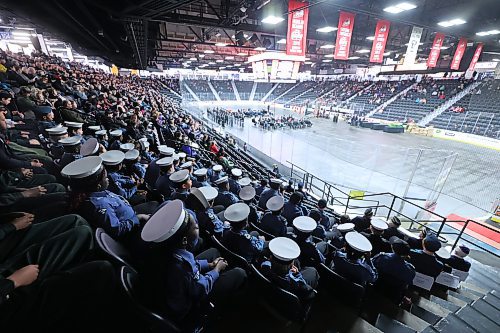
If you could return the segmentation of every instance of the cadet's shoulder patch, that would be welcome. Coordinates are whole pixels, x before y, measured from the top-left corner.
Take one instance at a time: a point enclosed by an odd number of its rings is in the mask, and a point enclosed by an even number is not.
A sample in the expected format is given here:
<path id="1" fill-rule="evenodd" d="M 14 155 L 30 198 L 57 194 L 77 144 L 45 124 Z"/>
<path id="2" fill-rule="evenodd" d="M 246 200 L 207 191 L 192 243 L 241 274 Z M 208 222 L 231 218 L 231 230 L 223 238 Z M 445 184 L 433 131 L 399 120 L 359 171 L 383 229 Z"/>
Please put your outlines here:
<path id="1" fill-rule="evenodd" d="M 99 209 L 98 212 L 99 214 L 103 214 L 103 216 L 106 212 L 107 211 L 106 208 L 101 208 L 103 209 Z"/>
<path id="2" fill-rule="evenodd" d="M 251 239 L 251 235 L 247 233 L 247 234 L 244 235 L 246 239 L 247 238 L 249 241 Z"/>

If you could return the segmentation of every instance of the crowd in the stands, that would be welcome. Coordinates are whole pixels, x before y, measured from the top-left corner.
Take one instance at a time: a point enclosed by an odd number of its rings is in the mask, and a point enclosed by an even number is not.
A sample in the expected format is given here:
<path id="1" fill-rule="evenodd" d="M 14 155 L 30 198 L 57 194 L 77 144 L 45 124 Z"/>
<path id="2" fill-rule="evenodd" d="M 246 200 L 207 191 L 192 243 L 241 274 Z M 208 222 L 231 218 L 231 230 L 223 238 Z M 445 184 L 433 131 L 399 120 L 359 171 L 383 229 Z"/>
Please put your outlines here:
<path id="1" fill-rule="evenodd" d="M 139 272 L 141 296 L 136 301 L 166 318 L 184 331 L 195 331 L 208 324 L 221 325 L 230 311 L 237 311 L 241 303 L 254 292 L 247 281 L 259 277 L 251 274 L 251 264 L 274 285 L 294 293 L 305 306 L 316 296 L 320 265 L 364 287 L 372 285 L 383 290 L 388 286 L 396 304 L 402 302 L 416 271 L 435 277 L 454 268 L 466 271 L 471 266 L 464 258 L 470 250 L 465 246 L 457 247 L 451 256 L 440 253 L 441 243 L 434 235 L 424 233 L 420 239 L 408 237 L 399 230 L 401 222 L 396 216 L 388 222 L 375 218 L 371 209 L 350 221 L 348 216 L 336 214 L 324 199 L 316 200 L 301 185 L 281 180 L 276 166 L 272 171 L 191 116 L 160 92 L 167 83 L 173 90 L 177 83 L 131 76 L 115 76 L 89 67 L 40 54 L 30 56 L 8 53 L 0 53 L 0 215 L 0 324 L 5 331 L 94 331 L 110 326 L 116 331 L 135 331 L 133 324 L 141 321 L 139 316 L 129 315 L 118 294 L 123 293 L 114 265 L 126 265 L 131 273 Z M 253 121 L 259 126 L 307 126 L 307 120 L 262 117 Z M 98 241 L 115 242 L 111 249 L 97 248 Z M 121 244 L 120 259 L 104 254 L 117 248 Z"/>

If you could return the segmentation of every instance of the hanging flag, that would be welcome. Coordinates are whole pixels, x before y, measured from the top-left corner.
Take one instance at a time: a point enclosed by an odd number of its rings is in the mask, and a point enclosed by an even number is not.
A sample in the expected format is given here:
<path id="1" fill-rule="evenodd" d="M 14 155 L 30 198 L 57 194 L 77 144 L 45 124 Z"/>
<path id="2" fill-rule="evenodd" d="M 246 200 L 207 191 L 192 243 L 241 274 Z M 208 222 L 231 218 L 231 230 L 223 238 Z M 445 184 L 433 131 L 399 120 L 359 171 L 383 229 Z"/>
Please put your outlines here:
<path id="1" fill-rule="evenodd" d="M 347 12 L 340 12 L 338 27 L 335 50 L 334 54 L 334 58 L 338 60 L 347 60 L 349 57 L 349 51 L 353 29 L 354 24 L 354 20 L 355 14 Z"/>
<path id="2" fill-rule="evenodd" d="M 477 63 L 481 54 L 483 46 L 483 43 L 479 43 L 474 53 L 473 57 L 469 66 L 469 70 L 473 71 L 474 70 Z"/>
<path id="3" fill-rule="evenodd" d="M 441 49 L 444 39 L 445 35 L 441 33 L 437 33 L 433 42 L 431 50 L 428 58 L 427 63 L 428 68 L 432 68 L 436 67 L 439 57 Z"/>
<path id="4" fill-rule="evenodd" d="M 288 21 L 288 26 L 286 50 L 286 55 L 292 55 L 305 56 L 306 52 L 307 24 L 308 24 L 308 14 L 309 8 L 303 8 L 308 6 L 308 2 L 301 2 L 297 0 L 290 0 L 288 10 L 289 10 Z"/>
<path id="5" fill-rule="evenodd" d="M 463 38 L 460 38 L 459 42 L 451 63 L 451 69 L 454 70 L 458 70 L 467 45 L 467 39 L 462 37 Z"/>
<path id="6" fill-rule="evenodd" d="M 411 33 L 410 38 L 405 56 L 403 65 L 406 66 L 414 65 L 417 54 L 423 30 L 423 28 L 418 27 L 414 26 Z"/>
<path id="7" fill-rule="evenodd" d="M 385 20 L 379 20 L 376 25 L 375 34 L 373 42 L 372 47 L 370 58 L 370 62 L 382 63 L 383 59 L 383 56 L 385 49 L 389 33 L 390 22 Z"/>

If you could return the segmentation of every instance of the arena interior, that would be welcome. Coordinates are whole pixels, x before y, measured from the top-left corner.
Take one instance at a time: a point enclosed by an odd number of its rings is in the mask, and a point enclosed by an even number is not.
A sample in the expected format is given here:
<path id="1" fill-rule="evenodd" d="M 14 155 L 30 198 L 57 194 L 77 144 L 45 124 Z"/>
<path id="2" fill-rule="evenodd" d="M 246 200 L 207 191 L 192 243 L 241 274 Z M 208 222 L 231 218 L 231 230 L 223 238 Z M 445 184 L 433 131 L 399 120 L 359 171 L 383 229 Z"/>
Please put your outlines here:
<path id="1" fill-rule="evenodd" d="M 500 2 L 496 0 L 287 0 L 82 0 L 4 1 L 0 5 L 0 327 L 6 332 L 395 332 L 500 332 L 500 226 Z"/>

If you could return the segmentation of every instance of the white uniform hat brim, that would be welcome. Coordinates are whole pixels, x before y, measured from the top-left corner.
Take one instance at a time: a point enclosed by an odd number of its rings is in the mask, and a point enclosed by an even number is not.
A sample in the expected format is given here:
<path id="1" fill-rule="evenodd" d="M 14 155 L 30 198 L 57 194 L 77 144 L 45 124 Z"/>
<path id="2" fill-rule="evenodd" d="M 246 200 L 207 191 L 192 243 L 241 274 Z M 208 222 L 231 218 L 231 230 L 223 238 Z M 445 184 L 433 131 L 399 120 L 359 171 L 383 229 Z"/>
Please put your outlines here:
<path id="1" fill-rule="evenodd" d="M 228 177 L 226 176 L 222 176 L 224 177 L 221 177 L 214 181 L 214 184 L 218 185 L 228 182 Z"/>
<path id="2" fill-rule="evenodd" d="M 233 168 L 231 171 L 232 175 L 236 177 L 240 177 L 242 174 L 242 170 L 238 168 Z"/>
<path id="3" fill-rule="evenodd" d="M 186 212 L 183 207 L 183 204 L 181 200 L 173 200 L 158 210 L 155 214 L 151 216 L 141 232 L 141 238 L 145 241 L 159 243 L 168 239 L 174 235 L 180 228 L 183 224 L 186 218 Z"/>
<path id="4" fill-rule="evenodd" d="M 231 223 L 234 222 L 240 222 L 245 221 L 248 217 L 250 213 L 250 209 L 248 205 L 244 203 L 237 203 L 230 205 L 224 212 L 224 218 Z"/>
<path id="5" fill-rule="evenodd" d="M 123 132 L 121 131 L 123 130 L 114 130 L 110 132 L 109 131 L 110 136 L 121 136 Z"/>
<path id="6" fill-rule="evenodd" d="M 191 188 L 191 189 L 190 193 L 195 196 L 198 200 L 203 206 L 206 210 L 209 206 L 209 205 L 208 201 L 202 192 L 197 188 Z"/>
<path id="7" fill-rule="evenodd" d="M 219 172 L 217 171 L 222 171 L 222 166 L 220 165 L 215 165 L 212 167 L 213 171 Z"/>
<path id="8" fill-rule="evenodd" d="M 64 146 L 73 146 L 77 145 L 81 143 L 81 137 L 77 136 L 73 136 L 71 137 L 70 137 L 58 140 L 58 144 L 59 143 Z"/>
<path id="9" fill-rule="evenodd" d="M 255 197 L 256 193 L 256 189 L 251 186 L 244 186 L 246 187 L 242 187 L 239 193 L 239 197 L 243 200 L 248 201 L 246 200 L 251 200 Z"/>
<path id="10" fill-rule="evenodd" d="M 99 148 L 99 144 L 96 138 L 90 138 L 81 146 L 80 151 L 80 155 L 85 156 L 83 157 L 95 154 L 98 150 Z"/>
<path id="11" fill-rule="evenodd" d="M 65 166 L 61 171 L 62 176 L 74 179 L 78 179 L 87 177 L 93 175 L 99 171 L 102 167 L 102 159 L 98 156 L 89 156 L 74 161 Z"/>
<path id="12" fill-rule="evenodd" d="M 300 248 L 296 242 L 288 238 L 284 237 L 278 237 L 273 239 L 269 243 L 269 249 L 273 256 L 279 260 L 286 262 L 289 262 L 296 259 L 300 256 Z"/>
<path id="13" fill-rule="evenodd" d="M 346 242 L 348 243 L 351 248 L 355 250 L 363 253 L 370 252 L 372 249 L 372 245 L 368 239 L 360 233 L 351 231 L 346 234 L 345 237 Z"/>
<path id="14" fill-rule="evenodd" d="M 446 249 L 447 248 L 442 247 L 437 251 L 435 252 L 435 256 L 436 255 L 441 258 L 445 259 L 449 259 L 451 256 L 450 252 Z"/>
<path id="15" fill-rule="evenodd" d="M 307 216 L 298 216 L 300 217 L 296 217 L 293 221 L 293 226 L 298 230 L 305 233 L 310 233 L 316 229 L 317 225 L 316 221 L 312 218 Z"/>
<path id="16" fill-rule="evenodd" d="M 189 176 L 189 172 L 186 170 L 180 170 L 176 172 L 175 172 L 169 177 L 170 181 L 174 182 L 175 183 L 181 183 L 187 180 Z"/>
<path id="17" fill-rule="evenodd" d="M 158 148 L 159 153 L 162 155 L 168 156 L 172 156 L 174 154 L 175 150 L 172 148 L 165 145 L 160 145 Z"/>
<path id="18" fill-rule="evenodd" d="M 218 192 L 216 188 L 209 186 L 204 186 L 197 189 L 203 194 L 207 201 L 209 201 L 213 200 L 218 196 Z"/>
<path id="19" fill-rule="evenodd" d="M 125 155 L 122 151 L 116 150 L 112 150 L 104 153 L 99 156 L 103 159 L 103 164 L 108 165 L 117 165 L 123 162 Z"/>
<path id="20" fill-rule="evenodd" d="M 125 143 L 120 145 L 120 149 L 126 152 L 127 151 L 134 149 L 135 145 L 132 143 Z"/>
<path id="21" fill-rule="evenodd" d="M 128 160 L 134 160 L 138 158 L 140 154 L 138 150 L 134 149 L 130 150 L 125 153 L 125 159 Z"/>
<path id="22" fill-rule="evenodd" d="M 207 175 L 207 171 L 209 171 L 205 168 L 201 168 L 196 170 L 192 173 L 196 176 L 200 176 L 199 177 L 205 176 Z"/>
<path id="23" fill-rule="evenodd" d="M 243 187 L 246 186 L 250 185 L 251 181 L 252 180 L 248 177 L 244 177 L 238 180 L 238 184 Z"/>
<path id="24" fill-rule="evenodd" d="M 348 232 L 354 230 L 355 225 L 354 224 L 349 222 L 350 223 L 344 223 L 337 226 L 337 230 L 343 232 Z"/>
<path id="25" fill-rule="evenodd" d="M 272 196 L 266 203 L 266 208 L 272 211 L 277 211 L 283 208 L 284 202 L 284 198 L 281 196 Z"/>
<path id="26" fill-rule="evenodd" d="M 374 229 L 382 231 L 387 229 L 388 227 L 387 223 L 383 220 L 377 218 L 371 220 L 371 225 Z"/>
<path id="27" fill-rule="evenodd" d="M 164 157 L 162 158 L 157 160 L 156 163 L 157 165 L 161 167 L 166 166 L 172 165 L 174 160 L 174 158 L 172 157 Z"/>

